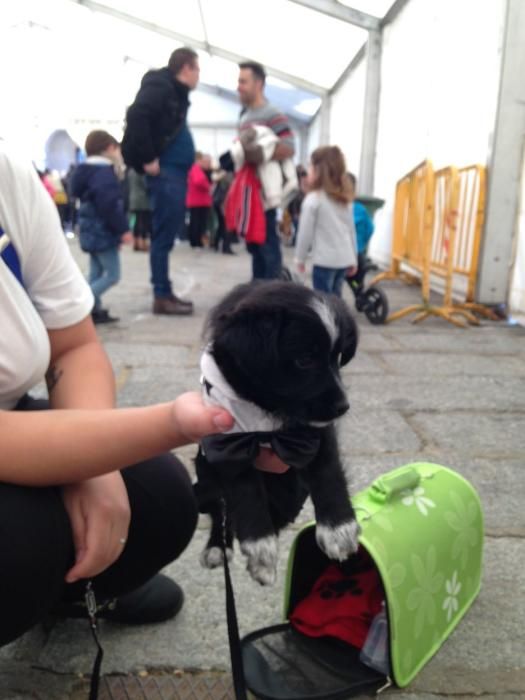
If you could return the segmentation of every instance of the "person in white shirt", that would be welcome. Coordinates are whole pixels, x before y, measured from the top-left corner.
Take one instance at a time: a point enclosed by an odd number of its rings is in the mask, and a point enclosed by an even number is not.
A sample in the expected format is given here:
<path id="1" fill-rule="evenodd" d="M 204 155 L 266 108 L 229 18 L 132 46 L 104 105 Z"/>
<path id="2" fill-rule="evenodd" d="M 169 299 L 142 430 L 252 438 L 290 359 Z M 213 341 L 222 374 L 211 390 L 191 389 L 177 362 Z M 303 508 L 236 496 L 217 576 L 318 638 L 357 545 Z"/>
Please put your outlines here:
<path id="1" fill-rule="evenodd" d="M 337 146 L 323 146 L 312 152 L 308 175 L 309 192 L 302 203 L 297 236 L 295 259 L 298 271 L 304 275 L 307 255 L 311 249 L 313 262 L 312 279 L 314 289 L 341 296 L 345 274 L 354 275 L 357 269 L 357 247 L 352 205 L 353 193 L 343 154 Z"/>
<path id="2" fill-rule="evenodd" d="M 71 255 L 55 207 L 30 164 L 20 163 L 0 146 L 0 565 L 0 645 L 10 642 L 35 624 L 52 608 L 74 616 L 84 593 L 87 580 L 91 580 L 98 602 L 118 599 L 103 615 L 122 622 L 156 622 L 175 615 L 183 603 L 182 591 L 175 582 L 156 572 L 179 556 L 191 539 L 197 522 L 197 510 L 189 475 L 169 450 L 231 427 L 232 418 L 223 408 L 204 406 L 199 393 L 187 393 L 168 403 L 129 409 L 115 409 L 115 384 L 111 365 L 96 334 L 91 315 L 94 297 Z M 31 399 L 27 392 L 46 377 L 49 401 Z"/>

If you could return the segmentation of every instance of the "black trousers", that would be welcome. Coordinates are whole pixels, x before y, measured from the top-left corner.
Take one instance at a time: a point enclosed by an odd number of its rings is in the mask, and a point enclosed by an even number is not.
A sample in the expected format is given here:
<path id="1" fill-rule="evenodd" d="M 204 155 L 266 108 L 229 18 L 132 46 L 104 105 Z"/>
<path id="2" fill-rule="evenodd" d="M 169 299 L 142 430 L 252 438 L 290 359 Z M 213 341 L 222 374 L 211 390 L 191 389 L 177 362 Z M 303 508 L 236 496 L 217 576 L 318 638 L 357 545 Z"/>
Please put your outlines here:
<path id="1" fill-rule="evenodd" d="M 150 210 L 137 210 L 133 212 L 135 215 L 135 221 L 134 225 L 133 234 L 135 238 L 141 238 L 146 239 L 150 236 L 152 228 L 152 214 Z"/>
<path id="2" fill-rule="evenodd" d="M 214 207 L 218 223 L 214 244 L 215 249 L 218 250 L 222 240 L 222 252 L 231 252 L 232 234 L 226 230 L 225 218 L 220 206 L 216 205 Z"/>
<path id="3" fill-rule="evenodd" d="M 58 487 L 34 488 L 0 483 L 0 646 L 11 642 L 45 617 L 46 613 L 60 600 L 79 600 L 83 598 L 85 581 L 65 585 L 64 576 L 73 563 L 75 554 L 70 523 Z M 92 580 L 98 602 L 127 593 L 141 585 L 182 553 L 192 538 L 197 522 L 197 508 L 190 479 L 182 463 L 168 452 L 127 468 L 121 471 L 128 493 L 131 510 L 131 520 L 127 542 L 119 559 Z M 18 408 L 22 411 L 45 407 L 26 399 Z"/>
<path id="4" fill-rule="evenodd" d="M 203 247 L 203 243 L 202 239 L 207 230 L 208 217 L 210 209 L 209 207 L 189 207 L 189 238 L 191 247 Z"/>
<path id="5" fill-rule="evenodd" d="M 366 257 L 365 253 L 358 253 L 358 259 L 357 270 L 354 276 L 345 278 L 353 293 L 356 298 L 363 290 L 364 285 L 364 281 L 366 274 Z"/>

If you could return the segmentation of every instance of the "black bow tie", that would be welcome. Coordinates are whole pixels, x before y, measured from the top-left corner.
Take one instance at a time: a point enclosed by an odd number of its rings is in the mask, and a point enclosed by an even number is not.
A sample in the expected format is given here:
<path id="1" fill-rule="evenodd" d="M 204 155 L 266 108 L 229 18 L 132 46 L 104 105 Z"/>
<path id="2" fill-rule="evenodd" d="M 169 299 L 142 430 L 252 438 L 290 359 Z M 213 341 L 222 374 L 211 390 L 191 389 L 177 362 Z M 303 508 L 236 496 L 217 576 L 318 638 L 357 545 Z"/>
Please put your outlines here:
<path id="1" fill-rule="evenodd" d="M 285 431 L 267 432 L 263 431 L 227 434 L 217 434 L 205 437 L 201 441 L 202 450 L 208 462 L 212 464 L 224 463 L 231 466 L 243 463 L 253 463 L 259 452 L 261 446 L 269 445 L 281 460 L 290 467 L 305 468 L 316 456 L 320 447 L 321 437 L 320 432 L 314 428 L 297 428 Z"/>

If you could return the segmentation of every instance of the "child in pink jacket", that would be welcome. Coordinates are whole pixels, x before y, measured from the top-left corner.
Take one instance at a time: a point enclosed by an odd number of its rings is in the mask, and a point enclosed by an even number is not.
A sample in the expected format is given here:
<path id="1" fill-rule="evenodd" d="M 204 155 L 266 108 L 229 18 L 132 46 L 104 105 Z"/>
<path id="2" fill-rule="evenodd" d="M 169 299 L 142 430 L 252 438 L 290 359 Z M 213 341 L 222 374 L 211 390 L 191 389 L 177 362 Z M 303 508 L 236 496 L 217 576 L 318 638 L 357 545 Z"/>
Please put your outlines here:
<path id="1" fill-rule="evenodd" d="M 211 179 L 208 174 L 211 173 L 211 160 L 210 156 L 197 152 L 195 161 L 188 174 L 188 183 L 186 199 L 186 207 L 188 208 L 190 216 L 189 225 L 189 238 L 191 247 L 203 247 L 207 229 L 208 216 L 212 205 L 211 184 Z"/>

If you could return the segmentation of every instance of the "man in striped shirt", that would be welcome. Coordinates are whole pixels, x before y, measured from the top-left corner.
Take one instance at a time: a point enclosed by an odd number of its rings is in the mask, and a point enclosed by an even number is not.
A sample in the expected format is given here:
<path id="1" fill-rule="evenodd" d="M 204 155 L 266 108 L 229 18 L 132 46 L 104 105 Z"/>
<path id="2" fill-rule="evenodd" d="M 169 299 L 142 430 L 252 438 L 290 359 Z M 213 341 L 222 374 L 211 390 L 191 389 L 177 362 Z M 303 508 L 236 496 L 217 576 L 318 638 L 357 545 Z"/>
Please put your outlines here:
<path id="1" fill-rule="evenodd" d="M 270 128 L 280 138 L 272 157 L 273 160 L 280 161 L 293 157 L 295 151 L 294 138 L 288 118 L 266 100 L 264 90 L 266 75 L 263 66 L 255 62 L 244 62 L 239 64 L 238 91 L 242 108 L 239 124 L 239 136 L 242 143 L 250 128 L 258 125 Z M 252 257 L 252 273 L 254 279 L 274 279 L 280 276 L 282 265 L 280 242 L 277 230 L 277 208 L 265 208 L 266 228 L 266 242 L 261 245 L 248 243 L 248 249 Z M 255 149 L 245 150 L 246 162 L 260 163 L 260 156 Z"/>

